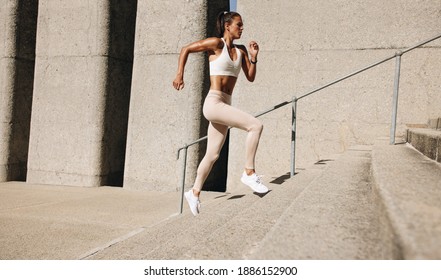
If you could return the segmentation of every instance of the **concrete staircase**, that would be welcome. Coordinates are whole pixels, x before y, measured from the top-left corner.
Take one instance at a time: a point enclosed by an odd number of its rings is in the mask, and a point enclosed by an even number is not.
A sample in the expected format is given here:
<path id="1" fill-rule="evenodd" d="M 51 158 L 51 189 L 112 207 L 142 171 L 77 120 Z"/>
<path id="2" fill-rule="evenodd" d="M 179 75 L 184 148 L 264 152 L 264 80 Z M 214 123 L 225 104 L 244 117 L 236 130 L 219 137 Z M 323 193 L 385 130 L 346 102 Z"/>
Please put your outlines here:
<path id="1" fill-rule="evenodd" d="M 194 218 L 186 208 L 184 215 L 176 216 L 154 226 L 149 227 L 130 237 L 90 255 L 86 259 L 403 259 L 441 259 L 441 165 L 427 158 L 407 144 L 390 146 L 386 141 L 380 141 L 374 145 L 353 147 L 343 154 L 319 162 L 309 168 L 302 170 L 291 179 L 284 175 L 268 180 L 271 191 L 262 197 L 251 193 L 246 189 L 237 193 L 222 193 L 208 202 L 202 201 L 202 213 Z"/>
<path id="2" fill-rule="evenodd" d="M 409 143 L 422 153 L 431 159 L 441 163 L 441 118 L 429 120 L 428 125 L 424 128 L 417 128 L 409 129 L 407 133 L 407 142 Z"/>

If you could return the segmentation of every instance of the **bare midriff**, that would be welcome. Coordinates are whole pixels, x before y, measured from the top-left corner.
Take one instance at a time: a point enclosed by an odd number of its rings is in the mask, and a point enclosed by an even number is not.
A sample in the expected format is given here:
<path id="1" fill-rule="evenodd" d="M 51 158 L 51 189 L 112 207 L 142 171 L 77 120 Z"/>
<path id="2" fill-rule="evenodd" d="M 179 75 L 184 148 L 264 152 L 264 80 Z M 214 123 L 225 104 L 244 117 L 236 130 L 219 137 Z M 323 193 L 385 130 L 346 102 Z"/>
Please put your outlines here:
<path id="1" fill-rule="evenodd" d="M 210 76 L 210 85 L 211 83 L 210 89 L 213 90 L 218 90 L 228 94 L 231 95 L 233 91 L 235 84 L 237 80 L 237 77 L 229 76 L 222 76 L 218 75 L 220 76 Z"/>

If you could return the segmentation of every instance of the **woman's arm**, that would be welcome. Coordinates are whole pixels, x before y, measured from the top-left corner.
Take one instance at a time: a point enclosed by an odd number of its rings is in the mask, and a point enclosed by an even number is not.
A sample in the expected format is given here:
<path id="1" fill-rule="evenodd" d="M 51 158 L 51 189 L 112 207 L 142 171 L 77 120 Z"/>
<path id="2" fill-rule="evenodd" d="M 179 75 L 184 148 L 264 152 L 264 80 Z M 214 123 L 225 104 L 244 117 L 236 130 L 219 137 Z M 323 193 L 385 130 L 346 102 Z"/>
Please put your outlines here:
<path id="1" fill-rule="evenodd" d="M 248 56 L 248 52 L 244 46 L 240 46 L 240 48 L 244 53 L 242 64 L 242 68 L 248 81 L 253 82 L 255 79 L 257 67 L 257 57 L 259 50 L 258 44 L 254 41 L 249 42 L 249 54 Z"/>
<path id="2" fill-rule="evenodd" d="M 178 68 L 175 80 L 173 82 L 173 86 L 176 90 L 180 90 L 184 88 L 184 71 L 187 60 L 190 53 L 206 51 L 213 52 L 218 48 L 220 39 L 213 37 L 188 44 L 181 49 L 180 55 L 178 61 Z"/>

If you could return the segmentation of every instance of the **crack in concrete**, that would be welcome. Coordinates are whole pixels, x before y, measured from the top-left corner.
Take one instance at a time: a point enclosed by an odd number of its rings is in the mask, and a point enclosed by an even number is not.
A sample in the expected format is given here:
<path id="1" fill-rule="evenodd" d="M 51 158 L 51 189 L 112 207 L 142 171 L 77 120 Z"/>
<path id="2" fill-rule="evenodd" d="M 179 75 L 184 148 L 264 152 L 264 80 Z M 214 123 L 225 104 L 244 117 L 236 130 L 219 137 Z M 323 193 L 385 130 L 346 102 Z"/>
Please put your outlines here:
<path id="1" fill-rule="evenodd" d="M 105 250 L 106 249 L 111 247 L 136 235 L 146 230 L 146 228 L 142 227 L 137 229 L 136 229 L 122 236 L 112 240 L 102 246 L 93 249 L 80 256 L 78 259 L 80 260 L 84 260 L 89 258 Z"/>
<path id="2" fill-rule="evenodd" d="M 131 238 L 141 233 L 150 228 L 156 227 L 157 226 L 179 215 L 178 213 L 175 213 L 164 219 L 160 220 L 160 221 L 149 226 L 146 226 L 135 229 L 126 234 L 114 239 L 109 242 L 104 244 L 104 245 L 97 247 L 85 253 L 78 258 L 79 260 L 83 260 L 88 259 L 93 256 L 98 254 L 111 247 Z"/>

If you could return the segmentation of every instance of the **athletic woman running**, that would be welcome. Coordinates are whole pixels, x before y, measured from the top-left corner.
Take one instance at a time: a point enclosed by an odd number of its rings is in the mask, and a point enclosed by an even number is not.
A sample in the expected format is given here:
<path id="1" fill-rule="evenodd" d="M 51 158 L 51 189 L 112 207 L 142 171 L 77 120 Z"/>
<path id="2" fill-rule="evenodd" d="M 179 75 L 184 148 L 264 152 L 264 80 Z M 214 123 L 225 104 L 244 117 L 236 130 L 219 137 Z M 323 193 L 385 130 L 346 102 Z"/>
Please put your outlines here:
<path id="1" fill-rule="evenodd" d="M 257 193 L 268 193 L 268 188 L 264 186 L 255 171 L 255 157 L 263 126 L 261 122 L 251 115 L 231 106 L 231 96 L 241 68 L 249 82 L 253 82 L 256 75 L 257 56 L 259 51 L 258 44 L 254 41 L 249 42 L 249 53 L 243 45 L 236 45 L 232 42 L 242 36 L 243 24 L 241 16 L 235 12 L 223 12 L 218 15 L 217 22 L 217 29 L 220 37 L 213 37 L 191 43 L 181 49 L 178 64 L 178 70 L 173 85 L 176 90 L 184 89 L 184 69 L 189 53 L 206 51 L 208 53 L 210 70 L 210 89 L 204 102 L 203 109 L 203 114 L 209 122 L 208 133 L 208 140 L 206 153 L 197 170 L 197 176 L 193 188 L 184 194 L 192 212 L 196 216 L 199 212 L 200 205 L 199 196 L 205 181 L 214 163 L 218 158 L 227 135 L 228 127 L 234 127 L 247 131 L 246 144 L 246 156 L 245 169 L 240 180 Z"/>

